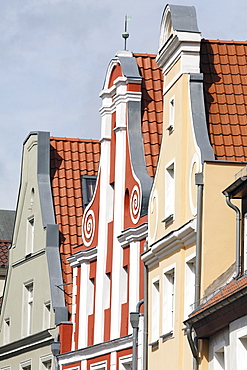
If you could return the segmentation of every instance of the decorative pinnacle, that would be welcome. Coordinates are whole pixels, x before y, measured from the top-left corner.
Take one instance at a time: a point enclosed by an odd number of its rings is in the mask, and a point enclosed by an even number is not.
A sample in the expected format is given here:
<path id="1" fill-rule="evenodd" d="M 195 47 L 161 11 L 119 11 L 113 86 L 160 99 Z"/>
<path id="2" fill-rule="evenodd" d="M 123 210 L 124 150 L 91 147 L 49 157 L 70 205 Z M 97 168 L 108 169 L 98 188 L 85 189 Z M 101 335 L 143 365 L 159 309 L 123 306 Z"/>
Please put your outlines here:
<path id="1" fill-rule="evenodd" d="M 124 50 L 126 50 L 127 44 L 127 40 L 129 37 L 129 33 L 127 31 L 127 22 L 131 20 L 132 19 L 131 16 L 127 16 L 126 14 L 125 19 L 125 30 L 122 34 L 122 36 L 124 39 Z"/>

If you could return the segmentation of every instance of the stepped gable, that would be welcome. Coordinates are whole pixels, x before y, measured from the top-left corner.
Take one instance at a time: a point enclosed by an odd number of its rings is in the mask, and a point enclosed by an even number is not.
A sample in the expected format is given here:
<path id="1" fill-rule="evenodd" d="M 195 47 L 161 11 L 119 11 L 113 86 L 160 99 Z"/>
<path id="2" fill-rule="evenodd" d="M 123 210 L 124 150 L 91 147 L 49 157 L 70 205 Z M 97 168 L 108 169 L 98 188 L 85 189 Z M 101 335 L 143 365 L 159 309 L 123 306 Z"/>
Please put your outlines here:
<path id="1" fill-rule="evenodd" d="M 140 73 L 143 79 L 141 88 L 142 96 L 141 108 L 142 110 L 142 131 L 144 146 L 144 150 L 147 170 L 149 175 L 153 178 L 154 177 L 157 165 L 160 149 L 162 135 L 163 115 L 163 77 L 161 69 L 158 66 L 156 62 L 156 55 L 144 54 L 133 54 L 138 65 Z"/>
<path id="2" fill-rule="evenodd" d="M 201 71 L 204 75 L 204 85 L 205 105 L 207 118 L 209 137 L 217 160 L 247 161 L 247 42 L 201 40 Z"/>
<path id="3" fill-rule="evenodd" d="M 83 211 L 82 194 L 81 175 L 97 175 L 100 156 L 100 141 L 94 140 L 72 139 L 51 137 L 50 143 L 51 147 L 50 166 L 52 191 L 56 221 L 59 226 L 60 238 L 60 252 L 62 264 L 63 279 L 65 283 L 72 283 L 72 269 L 67 259 L 73 252 L 72 248 L 82 243 L 82 221 Z M 65 295 L 66 303 L 70 309 L 71 302 L 72 284 L 64 285 L 66 294 Z"/>

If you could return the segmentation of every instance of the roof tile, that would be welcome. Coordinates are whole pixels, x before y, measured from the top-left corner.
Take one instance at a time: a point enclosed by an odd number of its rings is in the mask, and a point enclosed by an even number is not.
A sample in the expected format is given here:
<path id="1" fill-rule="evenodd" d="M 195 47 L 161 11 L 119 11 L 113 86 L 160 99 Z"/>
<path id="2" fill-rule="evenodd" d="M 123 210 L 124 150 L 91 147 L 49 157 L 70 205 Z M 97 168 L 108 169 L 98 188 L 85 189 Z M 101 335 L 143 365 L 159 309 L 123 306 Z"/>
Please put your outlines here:
<path id="1" fill-rule="evenodd" d="M 59 138 L 51 137 L 50 143 L 51 145 L 51 176 L 52 190 L 56 220 L 59 226 L 60 236 L 60 251 L 62 262 L 63 281 L 66 283 L 72 282 L 72 269 L 66 258 L 72 254 L 72 248 L 82 243 L 81 235 L 82 233 L 81 229 L 83 210 L 82 199 L 81 174 L 88 174 L 97 175 L 100 155 L 100 143 L 96 140 L 90 140 Z M 72 285 L 66 285 L 65 290 L 66 302 L 70 311 L 71 303 Z"/>
<path id="2" fill-rule="evenodd" d="M 235 160 L 237 161 L 242 160 L 246 161 L 247 133 L 245 134 L 247 118 L 247 69 L 246 65 L 247 57 L 247 42 L 221 41 L 218 40 L 214 41 L 202 40 L 201 45 L 201 70 L 204 75 L 204 87 L 205 105 L 207 112 L 209 137 L 215 153 L 216 159 Z"/>
<path id="3" fill-rule="evenodd" d="M 156 56 L 147 54 L 134 54 L 134 56 L 138 65 L 140 73 L 143 79 L 142 84 L 142 130 L 147 171 L 153 179 L 156 170 L 158 159 L 157 151 L 159 153 L 162 135 L 163 107 L 163 76 L 161 70 L 156 63 Z"/>

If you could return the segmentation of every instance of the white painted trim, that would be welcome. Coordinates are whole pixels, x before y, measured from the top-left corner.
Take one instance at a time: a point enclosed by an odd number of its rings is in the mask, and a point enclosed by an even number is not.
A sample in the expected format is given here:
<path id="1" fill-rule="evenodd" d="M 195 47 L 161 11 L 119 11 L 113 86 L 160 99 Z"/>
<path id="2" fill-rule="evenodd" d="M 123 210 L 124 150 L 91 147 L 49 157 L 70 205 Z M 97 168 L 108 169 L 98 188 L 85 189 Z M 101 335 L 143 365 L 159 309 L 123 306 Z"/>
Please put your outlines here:
<path id="1" fill-rule="evenodd" d="M 163 237 L 150 246 L 147 252 L 142 255 L 142 259 L 147 266 L 151 268 L 158 264 L 164 257 L 174 252 L 179 248 L 188 246 L 196 241 L 196 219 L 193 219 L 188 223 L 181 227 L 181 228 L 170 233 L 167 236 Z"/>
<path id="2" fill-rule="evenodd" d="M 107 368 L 107 362 L 106 360 L 104 361 L 99 362 L 91 364 L 90 365 L 90 370 L 106 370 Z"/>
<path id="3" fill-rule="evenodd" d="M 123 337 L 113 340 L 90 346 L 84 348 L 58 355 L 57 357 L 60 366 L 70 363 L 74 362 L 78 362 L 105 355 L 110 353 L 120 351 L 125 349 L 132 348 L 133 340 L 132 334 L 127 336 Z"/>
<path id="4" fill-rule="evenodd" d="M 84 263 L 89 263 L 97 259 L 97 252 L 98 252 L 96 247 L 92 247 L 92 248 L 85 250 L 79 251 L 75 253 L 71 256 L 67 258 L 68 261 L 73 268 L 77 267 Z"/>
<path id="5" fill-rule="evenodd" d="M 131 242 L 140 241 L 146 238 L 147 237 L 148 227 L 148 223 L 144 223 L 134 228 L 130 228 L 123 230 L 119 236 L 117 237 L 123 248 L 129 245 Z"/>

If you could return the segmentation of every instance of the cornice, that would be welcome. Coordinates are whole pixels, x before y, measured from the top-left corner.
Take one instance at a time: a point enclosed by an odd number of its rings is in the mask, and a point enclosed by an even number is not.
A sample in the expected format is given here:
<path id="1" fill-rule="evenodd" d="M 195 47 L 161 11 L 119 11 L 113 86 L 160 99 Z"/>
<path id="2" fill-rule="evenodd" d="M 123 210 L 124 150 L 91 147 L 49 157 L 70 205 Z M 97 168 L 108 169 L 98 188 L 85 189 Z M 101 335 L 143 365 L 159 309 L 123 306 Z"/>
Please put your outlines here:
<path id="1" fill-rule="evenodd" d="M 117 237 L 123 248 L 127 246 L 132 242 L 138 241 L 142 240 L 146 238 L 148 234 L 148 224 L 146 223 L 143 224 L 135 228 L 129 228 L 125 230 L 124 229 L 118 237 Z"/>
<path id="2" fill-rule="evenodd" d="M 167 235 L 163 237 L 151 245 L 147 251 L 142 255 L 142 259 L 146 266 L 151 268 L 158 264 L 164 257 L 172 253 L 178 249 L 189 245 L 196 242 L 196 219 L 193 219 L 178 229 L 173 231 Z"/>
<path id="3" fill-rule="evenodd" d="M 48 330 L 43 330 L 45 331 L 42 331 L 18 340 L 7 344 L 0 347 L 0 361 L 6 359 L 10 357 L 16 356 L 24 352 L 26 353 L 27 352 L 33 350 L 38 347 L 42 347 L 50 344 L 54 339 L 53 337 Z"/>
<path id="4" fill-rule="evenodd" d="M 83 263 L 89 263 L 97 259 L 97 247 L 94 247 L 89 249 L 76 252 L 76 253 L 69 257 L 67 259 L 72 267 L 77 267 L 81 265 Z"/>
<path id="5" fill-rule="evenodd" d="M 73 362 L 77 362 L 85 360 L 91 358 L 101 356 L 107 354 L 111 352 L 119 351 L 124 349 L 131 348 L 133 343 L 133 338 L 132 334 L 127 336 L 115 339 L 105 342 L 86 347 L 85 348 L 61 354 L 57 356 L 60 365 L 65 365 Z"/>

